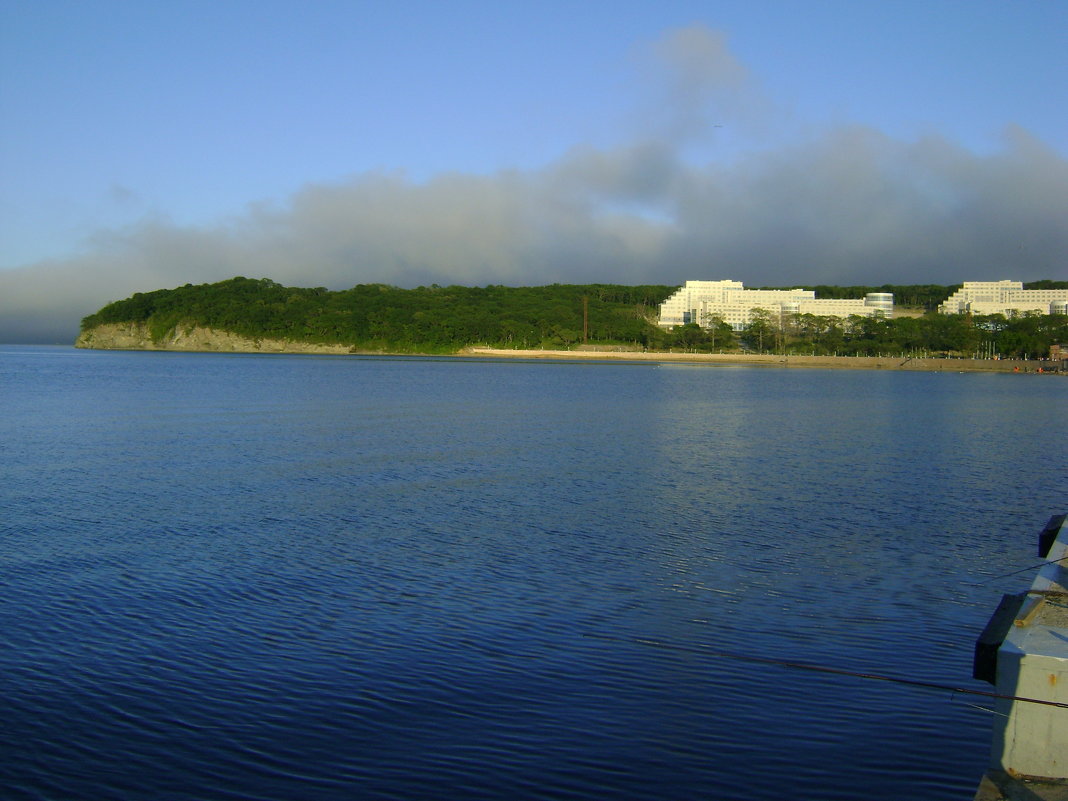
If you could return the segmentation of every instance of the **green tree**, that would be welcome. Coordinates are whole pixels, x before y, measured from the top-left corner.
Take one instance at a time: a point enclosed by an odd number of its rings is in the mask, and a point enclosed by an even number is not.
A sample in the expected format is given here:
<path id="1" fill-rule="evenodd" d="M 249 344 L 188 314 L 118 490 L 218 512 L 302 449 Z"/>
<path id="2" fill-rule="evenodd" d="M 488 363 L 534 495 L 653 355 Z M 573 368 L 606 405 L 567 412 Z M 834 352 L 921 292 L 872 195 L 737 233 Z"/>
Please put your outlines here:
<path id="1" fill-rule="evenodd" d="M 734 331 L 721 315 L 705 313 L 702 320 L 702 325 L 705 330 L 710 350 L 715 351 L 717 347 L 721 350 L 729 348 L 734 344 Z"/>
<path id="2" fill-rule="evenodd" d="M 676 326 L 673 330 L 673 344 L 688 350 L 699 350 L 707 346 L 709 340 L 708 333 L 696 323 L 691 322 L 680 326 Z"/>
<path id="3" fill-rule="evenodd" d="M 774 343 L 778 325 L 771 312 L 765 309 L 753 309 L 750 313 L 750 321 L 743 327 L 741 335 L 742 342 L 759 353 L 764 353 L 766 348 Z"/>

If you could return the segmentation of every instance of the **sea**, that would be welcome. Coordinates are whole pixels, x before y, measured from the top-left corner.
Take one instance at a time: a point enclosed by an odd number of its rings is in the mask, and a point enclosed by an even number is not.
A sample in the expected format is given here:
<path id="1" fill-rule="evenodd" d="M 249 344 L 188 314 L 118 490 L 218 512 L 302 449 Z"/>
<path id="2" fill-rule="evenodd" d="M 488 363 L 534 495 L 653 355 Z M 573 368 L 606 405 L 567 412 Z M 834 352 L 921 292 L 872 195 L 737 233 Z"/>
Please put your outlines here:
<path id="1" fill-rule="evenodd" d="M 318 801 L 380 799 L 970 799 L 988 763 L 994 712 L 971 673 L 974 643 L 1003 593 L 1025 590 L 1035 576 L 1037 532 L 1067 504 L 1068 380 L 1050 375 L 840 370 L 409 357 L 210 354 L 87 351 L 66 347 L 0 345 L 0 798 L 66 801 Z"/>

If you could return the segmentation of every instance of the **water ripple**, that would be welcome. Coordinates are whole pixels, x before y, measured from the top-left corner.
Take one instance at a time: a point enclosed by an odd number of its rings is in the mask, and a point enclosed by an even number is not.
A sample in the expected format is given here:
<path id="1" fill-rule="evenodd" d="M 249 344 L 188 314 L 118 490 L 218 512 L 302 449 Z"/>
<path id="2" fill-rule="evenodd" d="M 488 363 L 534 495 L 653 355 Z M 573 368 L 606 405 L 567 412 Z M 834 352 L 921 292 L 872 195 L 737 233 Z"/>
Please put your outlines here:
<path id="1" fill-rule="evenodd" d="M 1062 382 L 1045 382 L 1021 395 L 1016 384 L 916 375 L 597 369 L 575 384 L 573 368 L 548 365 L 90 353 L 63 360 L 63 370 L 14 369 L 0 439 L 7 449 L 0 614 L 0 784 L 12 798 L 68 799 L 615 798 L 778 798 L 787 784 L 802 798 L 851 798 L 967 798 L 986 764 L 990 717 L 944 695 L 725 659 L 722 651 L 960 684 L 970 673 L 970 645 L 1005 586 L 975 589 L 974 582 L 1033 559 L 1026 520 L 1037 497 L 1052 496 L 1067 457 L 1045 445 L 1065 432 Z M 1039 476 L 1029 467 L 1040 451 L 1050 468 Z M 636 637 L 678 645 L 679 650 L 651 648 Z M 1012 492 L 989 493 L 994 476 Z"/>

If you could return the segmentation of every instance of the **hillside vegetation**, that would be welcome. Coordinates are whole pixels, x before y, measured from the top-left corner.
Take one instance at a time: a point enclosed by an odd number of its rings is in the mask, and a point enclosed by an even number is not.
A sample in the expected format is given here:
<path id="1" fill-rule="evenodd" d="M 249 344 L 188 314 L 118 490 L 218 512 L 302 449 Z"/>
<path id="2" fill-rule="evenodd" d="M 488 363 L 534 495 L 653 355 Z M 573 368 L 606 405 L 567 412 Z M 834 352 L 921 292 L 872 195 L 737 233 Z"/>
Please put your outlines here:
<path id="1" fill-rule="evenodd" d="M 137 294 L 110 304 L 82 320 L 83 333 L 105 324 L 135 323 L 146 326 L 154 342 L 160 342 L 181 327 L 195 326 L 233 333 L 247 338 L 345 346 L 357 351 L 448 353 L 473 345 L 512 348 L 568 348 L 585 343 L 661 350 L 728 351 L 742 348 L 760 352 L 865 355 L 886 353 L 1025 356 L 1042 357 L 1054 342 L 1068 343 L 1068 321 L 1064 316 L 980 317 L 935 314 L 886 320 L 856 317 L 845 320 L 804 314 L 782 321 L 760 314 L 744 332 L 733 332 L 726 324 L 704 329 L 689 324 L 667 332 L 655 326 L 659 306 L 677 287 L 658 285 L 629 286 L 601 284 L 530 287 L 422 287 L 407 290 L 381 284 L 359 285 L 343 291 L 283 286 L 271 280 L 239 277 L 220 282 Z M 884 286 L 878 287 L 815 287 L 818 297 L 860 297 L 870 291 L 893 291 L 897 302 L 932 308 L 950 295 L 956 286 Z"/>
<path id="2" fill-rule="evenodd" d="M 583 341 L 585 303 L 588 341 L 607 343 L 644 345 L 654 332 L 659 303 L 676 288 L 665 286 L 565 285 L 514 288 L 499 286 L 476 287 L 438 286 L 403 289 L 380 284 L 360 285 L 344 291 L 286 287 L 267 279 L 253 280 L 240 277 L 221 282 L 139 294 L 106 306 L 81 322 L 83 331 L 104 323 L 147 322 L 154 340 L 162 339 L 179 324 L 201 326 L 234 332 L 247 337 L 348 345 L 365 350 L 449 352 L 474 344 L 526 347 L 567 347 Z"/>

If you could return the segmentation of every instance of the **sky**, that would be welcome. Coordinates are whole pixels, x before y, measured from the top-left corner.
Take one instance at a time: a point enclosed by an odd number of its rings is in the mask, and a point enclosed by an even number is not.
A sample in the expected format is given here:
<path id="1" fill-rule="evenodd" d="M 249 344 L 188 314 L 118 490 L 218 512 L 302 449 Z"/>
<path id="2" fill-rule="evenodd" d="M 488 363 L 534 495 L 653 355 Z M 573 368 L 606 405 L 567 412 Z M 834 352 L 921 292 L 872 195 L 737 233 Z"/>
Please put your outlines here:
<path id="1" fill-rule="evenodd" d="M 241 276 L 336 289 L 377 282 L 399 286 L 576 283 L 667 284 L 730 278 L 752 286 L 899 284 L 1068 277 L 1068 4 L 1062 0 L 796 0 L 502 3 L 483 1 L 369 3 L 361 0 L 0 0 L 0 342 L 72 342 L 82 316 L 135 293 Z"/>

